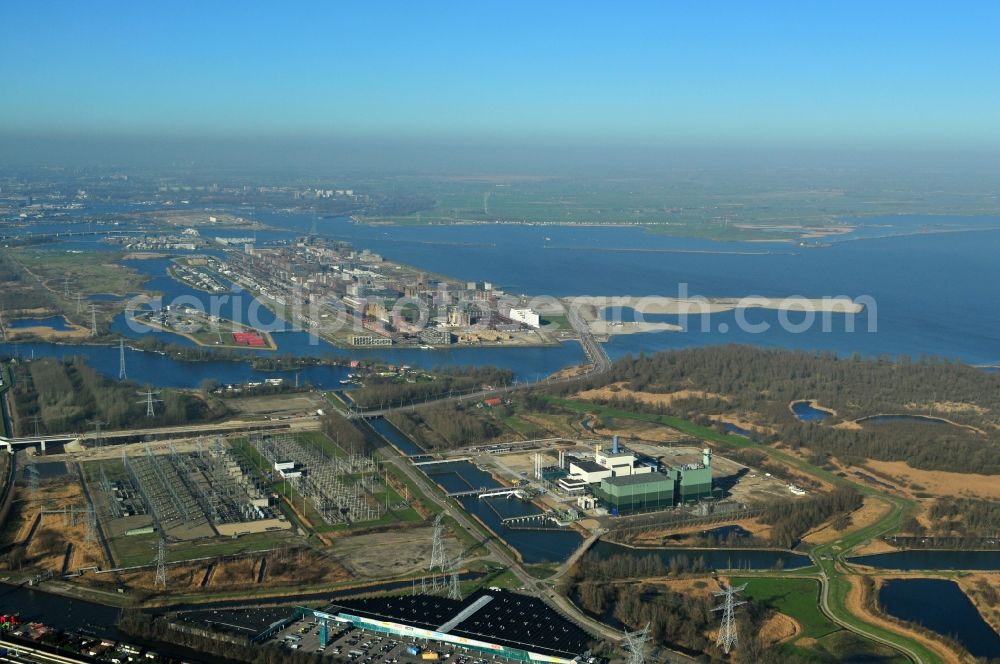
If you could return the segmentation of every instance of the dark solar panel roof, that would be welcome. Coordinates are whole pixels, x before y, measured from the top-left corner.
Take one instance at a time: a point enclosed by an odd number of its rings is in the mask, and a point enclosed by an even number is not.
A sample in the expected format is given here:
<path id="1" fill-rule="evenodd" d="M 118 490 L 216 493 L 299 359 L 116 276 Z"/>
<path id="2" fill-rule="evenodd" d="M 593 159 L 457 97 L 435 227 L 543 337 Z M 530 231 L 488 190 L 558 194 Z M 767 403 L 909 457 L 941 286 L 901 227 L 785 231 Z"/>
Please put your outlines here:
<path id="1" fill-rule="evenodd" d="M 574 624 L 566 620 L 537 598 L 519 594 L 492 590 L 480 590 L 470 596 L 469 601 L 473 601 L 483 593 L 493 596 L 493 600 L 453 629 L 450 633 L 546 654 L 567 656 L 571 657 L 582 654 L 588 650 L 589 635 Z"/>
<path id="2" fill-rule="evenodd" d="M 401 596 L 384 596 L 345 600 L 341 600 L 324 610 L 329 613 L 336 613 L 338 609 L 364 617 L 386 620 L 391 620 L 426 629 L 434 630 L 460 611 L 468 602 L 427 595 L 405 595 Z"/>
<path id="3" fill-rule="evenodd" d="M 571 658 L 587 651 L 590 638 L 587 633 L 552 610 L 540 599 L 511 592 L 483 589 L 460 601 L 421 595 L 343 600 L 325 610 L 330 613 L 343 611 L 364 617 L 398 622 L 416 627 L 434 630 L 484 595 L 493 596 L 492 600 L 452 629 L 448 633 L 508 647 L 528 650 L 542 654 Z"/>

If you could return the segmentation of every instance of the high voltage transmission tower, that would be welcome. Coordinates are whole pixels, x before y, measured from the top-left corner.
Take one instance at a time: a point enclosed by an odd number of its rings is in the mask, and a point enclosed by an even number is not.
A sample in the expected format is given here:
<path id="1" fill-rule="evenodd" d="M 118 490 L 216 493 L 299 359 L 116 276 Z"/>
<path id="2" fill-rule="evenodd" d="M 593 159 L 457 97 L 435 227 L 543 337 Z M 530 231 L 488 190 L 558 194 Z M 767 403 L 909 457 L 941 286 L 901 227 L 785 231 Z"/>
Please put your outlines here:
<path id="1" fill-rule="evenodd" d="M 40 415 L 33 415 L 30 419 L 33 425 L 34 434 L 35 438 L 39 436 L 39 424 L 42 419 Z"/>
<path id="2" fill-rule="evenodd" d="M 644 664 L 645 660 L 645 646 L 648 639 L 649 623 L 643 629 L 633 632 L 625 631 L 625 639 L 628 650 L 628 664 Z"/>
<path id="3" fill-rule="evenodd" d="M 96 305 L 91 304 L 91 336 L 96 338 L 97 334 Z"/>
<path id="4" fill-rule="evenodd" d="M 36 498 L 39 490 L 39 472 L 32 459 L 27 465 L 26 470 L 29 492 L 33 501 Z"/>
<path id="5" fill-rule="evenodd" d="M 120 339 L 119 356 L 120 363 L 119 374 L 119 380 L 123 381 L 127 379 L 126 369 L 125 354 L 124 339 Z"/>
<path id="6" fill-rule="evenodd" d="M 101 427 L 106 424 L 106 423 L 98 419 L 94 419 L 92 420 L 88 420 L 88 424 L 94 426 L 95 432 L 95 447 L 101 447 L 102 443 L 101 432 Z"/>
<path id="7" fill-rule="evenodd" d="M 96 541 L 97 537 L 97 522 L 95 509 L 92 506 L 87 509 L 86 520 L 85 543 L 92 543 Z"/>
<path id="8" fill-rule="evenodd" d="M 151 417 L 155 416 L 154 403 L 163 401 L 154 397 L 159 394 L 159 392 L 148 389 L 144 392 L 138 392 L 137 394 L 144 396 L 145 398 L 137 402 L 141 404 L 145 402 L 147 409 L 146 413 L 147 417 Z"/>
<path id="9" fill-rule="evenodd" d="M 166 588 L 166 542 L 162 535 L 159 539 L 157 546 L 156 565 L 155 587 Z"/>
<path id="10" fill-rule="evenodd" d="M 734 612 L 735 607 L 746 603 L 746 600 L 736 601 L 736 594 L 745 590 L 747 583 L 737 587 L 727 586 L 720 591 L 712 593 L 715 597 L 724 597 L 723 603 L 712 611 L 722 611 L 722 619 L 716 643 L 727 655 L 738 643 Z"/>

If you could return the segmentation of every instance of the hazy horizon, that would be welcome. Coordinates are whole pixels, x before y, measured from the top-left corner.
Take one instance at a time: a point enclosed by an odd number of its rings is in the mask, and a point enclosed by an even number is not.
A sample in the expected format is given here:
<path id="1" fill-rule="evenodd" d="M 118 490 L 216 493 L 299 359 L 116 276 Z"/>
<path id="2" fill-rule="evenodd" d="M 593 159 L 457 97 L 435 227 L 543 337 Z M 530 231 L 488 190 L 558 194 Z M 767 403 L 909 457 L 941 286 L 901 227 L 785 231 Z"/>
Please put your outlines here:
<path id="1" fill-rule="evenodd" d="M 0 21 L 8 28 L 0 45 L 0 59 L 14 65 L 6 101 L 0 109 L 0 159 L 9 164 L 66 160 L 74 163 L 210 161 L 323 167 L 496 170 L 484 152 L 492 151 L 505 171 L 536 172 L 614 161 L 609 173 L 628 166 L 629 152 L 643 170 L 677 159 L 717 155 L 729 160 L 773 160 L 823 154 L 857 164 L 897 153 L 901 167 L 939 155 L 989 161 L 1000 154 L 1000 100 L 994 83 L 999 50 L 992 31 L 1000 12 L 993 4 L 973 3 L 941 9 L 842 2 L 834 8 L 779 2 L 744 7 L 737 5 L 436 3 L 432 5 L 382 4 L 378 13 L 363 4 L 303 3 L 293 7 L 181 2 L 162 6 L 124 3 L 6 2 L 0 10 Z"/>

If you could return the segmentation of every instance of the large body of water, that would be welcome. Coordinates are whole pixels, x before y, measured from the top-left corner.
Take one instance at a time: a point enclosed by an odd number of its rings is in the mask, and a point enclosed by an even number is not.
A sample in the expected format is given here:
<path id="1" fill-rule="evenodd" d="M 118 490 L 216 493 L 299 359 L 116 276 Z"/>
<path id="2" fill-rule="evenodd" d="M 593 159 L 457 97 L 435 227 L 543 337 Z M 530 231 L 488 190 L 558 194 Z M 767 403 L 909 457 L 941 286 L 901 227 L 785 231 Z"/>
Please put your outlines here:
<path id="1" fill-rule="evenodd" d="M 941 634 L 955 638 L 976 658 L 1000 658 L 1000 636 L 984 620 L 974 605 L 954 581 L 939 579 L 891 579 L 883 585 L 879 593 L 879 602 L 887 613 L 900 619 L 916 623 Z"/>
<path id="2" fill-rule="evenodd" d="M 878 306 L 855 319 L 855 332 L 845 331 L 843 316 L 832 316 L 833 329 L 825 332 L 819 323 L 799 334 L 782 329 L 778 312 L 754 310 L 745 313 L 747 322 L 769 325 L 768 331 L 757 334 L 741 330 L 736 312 L 689 318 L 686 331 L 628 335 L 613 338 L 606 346 L 610 356 L 725 343 L 739 343 L 871 355 L 938 355 L 975 364 L 996 364 L 1000 359 L 1000 310 L 989 304 L 1000 299 L 1000 264 L 994 259 L 1000 247 L 1000 218 L 959 218 L 891 217 L 867 220 L 859 232 L 824 247 L 801 247 L 786 243 L 740 243 L 666 237 L 637 228 L 511 226 L 505 225 L 401 227 L 367 227 L 343 218 L 316 219 L 315 215 L 257 212 L 253 216 L 286 232 L 270 232 L 267 239 L 280 239 L 316 226 L 320 234 L 349 241 L 390 258 L 467 281 L 486 280 L 510 292 L 537 295 L 679 295 L 682 284 L 688 294 L 712 297 L 801 295 L 809 298 L 843 295 L 872 297 Z M 368 357 L 429 368 L 446 365 L 491 364 L 513 369 L 520 380 L 534 379 L 584 359 L 576 343 L 550 348 L 461 348 L 433 351 L 414 349 L 339 349 L 311 339 L 305 332 L 281 332 L 277 336 L 281 354 Z M 153 277 L 149 286 L 172 297 L 207 298 L 165 276 L 166 261 L 138 261 L 132 265 Z M 161 386 L 196 385 L 179 364 L 157 363 L 157 373 L 142 374 L 141 362 L 132 373 L 138 381 Z M 981 225 L 983 230 L 948 233 L 901 235 L 927 223 Z M 227 313 L 247 314 L 252 302 L 245 293 Z M 211 377 L 230 383 L 247 374 L 238 368 Z M 74 248 L 107 248 L 89 238 L 74 241 Z M 100 371 L 117 377 L 117 360 L 109 366 L 94 357 Z M 41 354 L 76 352 L 35 344 L 32 349 Z M 645 319 L 681 322 L 677 317 L 648 315 Z M 868 332 L 868 315 L 874 315 L 878 331 Z M 119 319 L 114 329 L 135 336 Z M 0 353 L 13 354 L 13 347 L 0 344 Z M 802 314 L 789 314 L 792 323 L 800 322 Z M 261 310 L 264 323 L 274 318 Z M 185 343 L 172 334 L 171 342 Z"/>
<path id="3" fill-rule="evenodd" d="M 1000 296 L 1000 264 L 994 259 L 1000 248 L 1000 218 L 937 218 L 897 216 L 865 220 L 873 234 L 886 235 L 885 223 L 901 232 L 927 222 L 981 224 L 982 231 L 907 235 L 833 242 L 830 246 L 809 248 L 786 243 L 739 243 L 667 237 L 636 228 L 512 226 L 487 225 L 374 228 L 339 219 L 318 220 L 318 232 L 345 239 L 394 259 L 466 280 L 488 280 L 510 292 L 538 295 L 678 295 L 679 284 L 687 284 L 688 294 L 710 297 L 765 296 L 871 296 L 877 303 L 877 332 L 867 332 L 867 317 L 858 315 L 854 333 L 835 324 L 832 332 L 823 332 L 818 325 L 800 335 L 780 329 L 778 312 L 752 311 L 745 316 L 751 323 L 768 323 L 772 329 L 762 335 L 740 331 L 733 312 L 711 316 L 709 329 L 702 333 L 701 318 L 690 318 L 687 332 L 628 335 L 614 338 L 607 346 L 612 355 L 724 343 L 750 343 L 763 346 L 827 350 L 843 354 L 886 355 L 938 355 L 980 365 L 1000 362 L 1000 309 L 992 305 Z M 261 214 L 264 222 L 304 231 L 313 222 L 310 215 Z M 647 320 L 678 320 L 670 316 L 646 316 Z"/>

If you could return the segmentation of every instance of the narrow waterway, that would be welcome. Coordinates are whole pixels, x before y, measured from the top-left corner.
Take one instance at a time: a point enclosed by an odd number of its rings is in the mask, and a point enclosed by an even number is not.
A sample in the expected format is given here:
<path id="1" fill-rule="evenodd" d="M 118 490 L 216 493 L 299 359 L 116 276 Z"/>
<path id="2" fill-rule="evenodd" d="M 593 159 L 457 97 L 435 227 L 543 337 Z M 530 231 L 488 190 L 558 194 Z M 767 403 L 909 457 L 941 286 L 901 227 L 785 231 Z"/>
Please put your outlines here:
<path id="1" fill-rule="evenodd" d="M 719 570 L 740 570 L 799 569 L 812 565 L 808 556 L 787 551 L 763 549 L 740 549 L 736 548 L 714 549 L 679 547 L 639 548 L 625 546 L 609 542 L 599 541 L 590 549 L 590 554 L 606 559 L 616 555 L 624 555 L 659 558 L 668 567 L 677 560 L 692 565 L 700 561 L 706 569 Z"/>
<path id="2" fill-rule="evenodd" d="M 911 570 L 1000 570 L 1000 550 L 986 550 L 968 551 L 929 549 L 913 549 L 855 557 L 849 559 L 852 563 L 880 568 L 906 571 Z"/>

